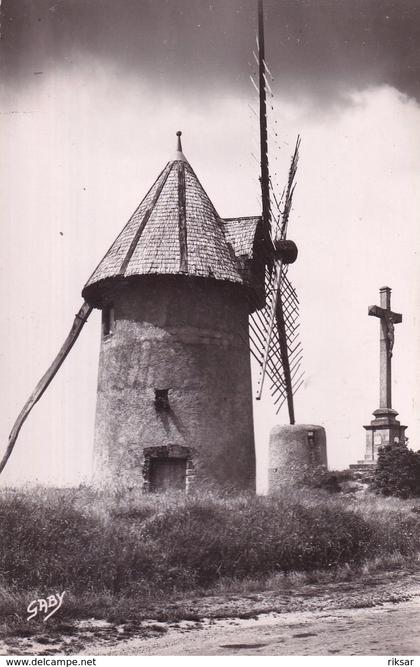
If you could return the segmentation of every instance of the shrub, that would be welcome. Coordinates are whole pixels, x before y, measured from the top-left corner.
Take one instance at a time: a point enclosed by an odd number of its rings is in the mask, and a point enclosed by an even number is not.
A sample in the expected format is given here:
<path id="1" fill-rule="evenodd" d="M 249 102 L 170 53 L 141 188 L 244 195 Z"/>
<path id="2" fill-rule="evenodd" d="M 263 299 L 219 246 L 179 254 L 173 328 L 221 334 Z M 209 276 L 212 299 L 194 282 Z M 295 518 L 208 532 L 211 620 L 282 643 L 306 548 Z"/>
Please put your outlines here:
<path id="1" fill-rule="evenodd" d="M 375 469 L 372 483 L 370 488 L 377 493 L 388 496 L 397 496 L 403 498 L 416 497 L 420 496 L 420 452 L 415 452 L 409 449 L 404 445 L 392 444 L 394 445 L 387 445 L 379 450 L 377 465 Z"/>
<path id="2" fill-rule="evenodd" d="M 330 493 L 338 493 L 341 489 L 341 483 L 353 479 L 353 475 L 350 470 L 328 471 L 323 466 L 319 466 L 310 470 L 308 470 L 303 480 L 303 486 L 315 489 L 322 489 Z"/>

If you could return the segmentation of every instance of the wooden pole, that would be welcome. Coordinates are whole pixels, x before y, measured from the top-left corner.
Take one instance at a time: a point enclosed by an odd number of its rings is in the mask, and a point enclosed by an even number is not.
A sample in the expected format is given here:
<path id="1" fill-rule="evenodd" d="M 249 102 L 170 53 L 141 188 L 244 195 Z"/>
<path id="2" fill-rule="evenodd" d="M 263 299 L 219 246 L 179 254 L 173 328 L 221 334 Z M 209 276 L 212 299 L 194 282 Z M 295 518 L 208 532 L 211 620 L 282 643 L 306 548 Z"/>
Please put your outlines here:
<path id="1" fill-rule="evenodd" d="M 283 367 L 284 378 L 286 389 L 287 402 L 289 415 L 289 420 L 291 425 L 295 425 L 295 419 L 292 382 L 291 373 L 286 335 L 286 330 L 283 309 L 282 299 L 278 298 L 276 305 L 276 320 L 279 338 L 281 360 Z"/>
<path id="2" fill-rule="evenodd" d="M 260 158 L 261 174 L 260 178 L 262 198 L 262 214 L 265 238 L 267 243 L 269 244 L 267 248 L 268 252 L 271 244 L 271 223 L 270 200 L 268 151 L 267 115 L 266 102 L 265 65 L 264 17 L 263 12 L 263 0 L 258 0 L 258 47 L 259 75 L 259 101 L 260 139 Z"/>
<path id="3" fill-rule="evenodd" d="M 12 452 L 22 426 L 34 406 L 39 400 L 49 385 L 64 361 L 77 339 L 92 309 L 85 301 L 76 316 L 70 331 L 66 339 L 57 356 L 47 371 L 41 379 L 25 404 L 15 422 L 9 437 L 8 445 L 5 453 L 0 463 L 0 474 L 2 473 Z"/>
<path id="4" fill-rule="evenodd" d="M 260 180 L 261 184 L 263 228 L 266 246 L 267 263 L 270 271 L 274 270 L 273 251 L 273 244 L 271 230 L 270 186 L 269 169 L 267 119 L 265 68 L 265 49 L 263 0 L 258 0 L 258 50 L 259 84 L 260 155 L 261 173 Z M 293 392 L 288 351 L 286 330 L 281 292 L 282 262 L 276 265 L 277 273 L 274 280 L 274 291 L 265 347 L 257 392 L 257 399 L 261 398 L 265 373 L 269 359 L 270 341 L 273 334 L 273 326 L 275 321 L 278 329 L 280 352 L 284 375 L 290 424 L 295 424 Z M 293 183 L 297 165 L 298 153 L 300 138 L 298 138 L 291 166 L 282 223 L 282 238 L 284 238 L 287 230 L 287 220 L 290 210 L 293 197 Z"/>

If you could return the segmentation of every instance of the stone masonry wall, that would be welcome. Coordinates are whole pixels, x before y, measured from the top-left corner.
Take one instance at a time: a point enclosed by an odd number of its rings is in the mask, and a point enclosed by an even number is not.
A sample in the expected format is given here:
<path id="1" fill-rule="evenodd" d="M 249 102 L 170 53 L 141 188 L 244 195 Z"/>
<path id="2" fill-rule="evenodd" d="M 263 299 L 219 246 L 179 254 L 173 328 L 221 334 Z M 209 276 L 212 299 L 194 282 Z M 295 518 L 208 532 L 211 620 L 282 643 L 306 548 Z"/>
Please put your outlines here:
<path id="1" fill-rule="evenodd" d="M 323 427 L 310 424 L 298 424 L 294 425 L 276 426 L 271 430 L 269 448 L 269 481 L 268 490 L 272 493 L 284 486 L 301 482 L 307 474 L 320 466 L 327 468 L 326 434 Z"/>
<path id="2" fill-rule="evenodd" d="M 188 452 L 188 469 L 189 486 L 212 484 L 255 489 L 255 464 L 250 363 L 247 345 L 247 304 L 242 288 L 220 282 L 178 277 L 154 277 L 150 276 L 116 288 L 107 296 L 114 308 L 114 332 L 102 340 L 99 367 L 94 456 L 94 483 L 101 486 L 108 485 L 148 486 L 144 476 L 145 453 L 155 450 Z M 155 389 L 168 389 L 169 410 L 157 410 L 155 403 Z"/>

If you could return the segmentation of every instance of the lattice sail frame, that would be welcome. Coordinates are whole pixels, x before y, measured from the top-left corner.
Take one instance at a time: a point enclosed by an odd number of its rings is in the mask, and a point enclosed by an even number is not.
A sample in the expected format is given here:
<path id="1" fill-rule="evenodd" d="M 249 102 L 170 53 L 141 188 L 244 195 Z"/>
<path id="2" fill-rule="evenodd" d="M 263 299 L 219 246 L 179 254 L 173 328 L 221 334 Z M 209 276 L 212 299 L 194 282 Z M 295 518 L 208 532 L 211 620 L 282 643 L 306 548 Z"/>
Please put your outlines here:
<path id="1" fill-rule="evenodd" d="M 252 314 L 249 319 L 249 337 L 251 353 L 260 365 L 256 398 L 261 399 L 265 377 L 269 380 L 269 387 L 277 415 L 287 398 L 290 390 L 293 396 L 304 383 L 304 371 L 300 371 L 303 356 L 301 343 L 299 339 L 299 300 L 295 289 L 287 276 L 289 265 L 280 260 L 268 256 L 265 269 L 265 306 Z M 270 180 L 271 233 L 273 249 L 277 240 L 285 240 L 295 187 L 295 179 L 299 157 L 300 137 L 298 137 L 289 172 L 288 183 L 280 199 L 277 198 Z M 287 381 L 283 356 L 287 350 L 287 361 L 290 371 L 290 382 Z"/>

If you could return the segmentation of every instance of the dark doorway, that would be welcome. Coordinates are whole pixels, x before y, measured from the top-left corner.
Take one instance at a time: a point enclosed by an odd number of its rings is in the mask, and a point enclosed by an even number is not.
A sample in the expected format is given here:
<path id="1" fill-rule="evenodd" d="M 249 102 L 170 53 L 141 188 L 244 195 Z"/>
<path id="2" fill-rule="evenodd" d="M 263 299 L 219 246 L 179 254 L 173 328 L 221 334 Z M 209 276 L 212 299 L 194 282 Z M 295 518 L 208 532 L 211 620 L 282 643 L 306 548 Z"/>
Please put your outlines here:
<path id="1" fill-rule="evenodd" d="M 152 458 L 150 461 L 150 487 L 151 491 L 159 491 L 178 490 L 185 491 L 186 487 L 186 459 L 174 458 Z"/>

